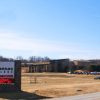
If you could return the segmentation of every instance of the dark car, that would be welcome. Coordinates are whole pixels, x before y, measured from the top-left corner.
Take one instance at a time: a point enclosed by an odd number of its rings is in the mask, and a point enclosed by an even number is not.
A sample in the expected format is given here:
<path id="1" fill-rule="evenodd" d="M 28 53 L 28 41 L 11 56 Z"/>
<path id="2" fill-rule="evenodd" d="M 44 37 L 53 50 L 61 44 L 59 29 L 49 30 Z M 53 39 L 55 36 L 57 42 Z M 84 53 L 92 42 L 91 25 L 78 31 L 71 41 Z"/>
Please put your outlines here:
<path id="1" fill-rule="evenodd" d="M 93 78 L 95 79 L 100 79 L 100 76 L 96 76 L 96 77 Z"/>

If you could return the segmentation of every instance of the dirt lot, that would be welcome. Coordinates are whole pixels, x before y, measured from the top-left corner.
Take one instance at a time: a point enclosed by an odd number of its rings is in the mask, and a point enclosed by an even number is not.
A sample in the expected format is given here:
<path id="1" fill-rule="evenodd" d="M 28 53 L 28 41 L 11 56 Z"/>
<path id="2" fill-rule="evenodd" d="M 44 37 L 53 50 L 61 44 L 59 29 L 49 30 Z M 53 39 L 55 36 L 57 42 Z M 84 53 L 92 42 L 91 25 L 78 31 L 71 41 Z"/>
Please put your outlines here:
<path id="1" fill-rule="evenodd" d="M 94 77 L 96 76 L 90 75 L 69 75 L 65 73 L 61 74 L 61 73 L 39 73 L 35 74 L 24 74 L 22 78 L 22 90 L 25 91 L 36 94 L 41 96 L 48 97 L 57 97 L 66 96 L 75 95 L 88 93 L 97 92 L 99 91 L 100 93 L 100 80 L 94 80 Z"/>
<path id="2" fill-rule="evenodd" d="M 31 74 L 22 74 L 22 92 L 14 93 L 0 93 L 0 100 L 35 100 L 56 97 L 68 96 L 82 94 L 90 93 L 94 92 L 98 92 L 99 91 L 100 93 L 100 80 L 94 80 L 94 77 L 96 76 L 90 75 L 69 75 L 65 73 L 35 73 Z"/>

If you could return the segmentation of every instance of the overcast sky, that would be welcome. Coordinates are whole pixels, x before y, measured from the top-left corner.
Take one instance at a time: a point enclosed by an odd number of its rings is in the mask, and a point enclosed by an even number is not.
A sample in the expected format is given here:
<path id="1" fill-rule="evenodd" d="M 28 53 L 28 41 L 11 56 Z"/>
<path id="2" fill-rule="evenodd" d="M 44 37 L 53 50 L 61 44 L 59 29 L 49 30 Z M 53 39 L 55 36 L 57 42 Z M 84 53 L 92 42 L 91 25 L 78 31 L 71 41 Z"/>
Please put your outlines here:
<path id="1" fill-rule="evenodd" d="M 100 45 L 99 47 L 100 39 L 100 1 L 98 0 L 0 0 L 0 55 L 7 57 L 11 57 L 22 56 L 27 59 L 30 56 L 43 56 L 41 57 L 47 56 L 51 58 L 52 59 L 67 58 L 74 59 L 99 59 L 100 57 Z"/>

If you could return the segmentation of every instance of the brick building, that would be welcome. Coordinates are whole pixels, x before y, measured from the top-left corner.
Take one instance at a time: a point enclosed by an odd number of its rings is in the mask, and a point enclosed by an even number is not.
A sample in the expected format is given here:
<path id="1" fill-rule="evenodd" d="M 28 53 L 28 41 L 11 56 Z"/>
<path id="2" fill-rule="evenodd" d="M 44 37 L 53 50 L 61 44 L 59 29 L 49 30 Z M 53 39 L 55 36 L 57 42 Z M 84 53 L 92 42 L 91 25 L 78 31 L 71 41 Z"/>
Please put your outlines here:
<path id="1" fill-rule="evenodd" d="M 66 70 L 69 65 L 69 59 L 61 59 L 57 60 L 51 60 L 48 62 L 44 62 L 30 63 L 22 63 L 22 66 L 25 66 L 23 67 L 22 68 L 23 71 L 21 72 L 25 72 L 27 69 L 27 72 L 31 72 L 29 73 L 34 72 L 66 72 Z M 26 66 L 27 66 L 27 67 L 26 68 Z"/>

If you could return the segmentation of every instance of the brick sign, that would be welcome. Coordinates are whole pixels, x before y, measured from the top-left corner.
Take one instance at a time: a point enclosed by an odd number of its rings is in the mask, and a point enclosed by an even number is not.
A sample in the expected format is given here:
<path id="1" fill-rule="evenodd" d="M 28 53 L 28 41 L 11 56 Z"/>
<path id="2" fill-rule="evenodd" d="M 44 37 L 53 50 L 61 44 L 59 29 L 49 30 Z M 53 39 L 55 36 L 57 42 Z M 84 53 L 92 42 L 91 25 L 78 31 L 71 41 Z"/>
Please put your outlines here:
<path id="1" fill-rule="evenodd" d="M 21 62 L 19 61 L 0 61 L 0 89 L 1 93 L 3 91 L 20 91 L 21 89 Z"/>

